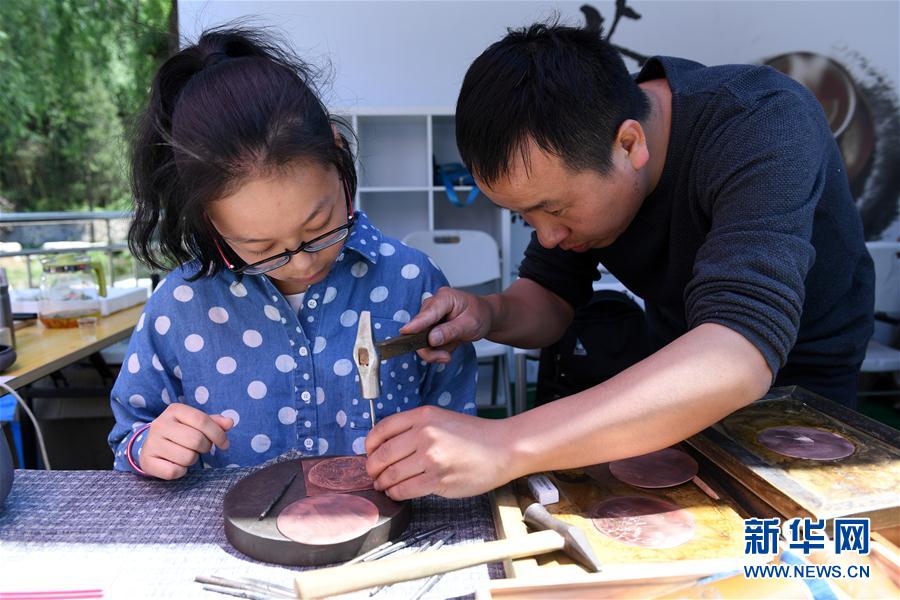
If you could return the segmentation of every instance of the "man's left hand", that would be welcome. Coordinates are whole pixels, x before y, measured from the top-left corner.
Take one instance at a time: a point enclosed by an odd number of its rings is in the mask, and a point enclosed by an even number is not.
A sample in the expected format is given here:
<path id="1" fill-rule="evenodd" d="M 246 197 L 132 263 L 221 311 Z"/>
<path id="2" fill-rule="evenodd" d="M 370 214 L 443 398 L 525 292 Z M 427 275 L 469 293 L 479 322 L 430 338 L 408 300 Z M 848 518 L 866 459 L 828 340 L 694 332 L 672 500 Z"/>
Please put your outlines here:
<path id="1" fill-rule="evenodd" d="M 472 496 L 486 492 L 509 481 L 517 475 L 509 470 L 508 460 L 512 443 L 507 432 L 509 419 L 501 420 L 484 419 L 430 406 L 424 406 L 392 415 L 378 423 L 366 438 L 367 470 L 375 482 L 375 489 L 383 491 L 393 500 L 403 500 L 433 494 L 451 498 Z"/>

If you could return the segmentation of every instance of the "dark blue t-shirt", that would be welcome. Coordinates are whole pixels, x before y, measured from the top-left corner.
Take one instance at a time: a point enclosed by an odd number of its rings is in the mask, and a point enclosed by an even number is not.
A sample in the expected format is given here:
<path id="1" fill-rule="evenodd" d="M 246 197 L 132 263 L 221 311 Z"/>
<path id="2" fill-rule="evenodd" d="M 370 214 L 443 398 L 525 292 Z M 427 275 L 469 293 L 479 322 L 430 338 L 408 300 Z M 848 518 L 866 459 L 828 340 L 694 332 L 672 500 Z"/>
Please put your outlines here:
<path id="1" fill-rule="evenodd" d="M 857 372 L 873 328 L 874 271 L 839 151 L 818 101 L 806 88 L 770 67 L 744 65 L 707 66 L 681 59 L 655 56 L 638 74 L 638 82 L 666 77 L 672 92 L 672 124 L 664 169 L 660 181 L 625 232 L 610 247 L 579 253 L 543 249 L 533 236 L 519 274 L 536 281 L 577 307 L 588 301 L 598 261 L 645 301 L 652 335 L 658 348 L 702 323 L 719 323 L 740 333 L 760 350 L 774 374 L 792 367 L 827 378 L 829 369 Z"/>

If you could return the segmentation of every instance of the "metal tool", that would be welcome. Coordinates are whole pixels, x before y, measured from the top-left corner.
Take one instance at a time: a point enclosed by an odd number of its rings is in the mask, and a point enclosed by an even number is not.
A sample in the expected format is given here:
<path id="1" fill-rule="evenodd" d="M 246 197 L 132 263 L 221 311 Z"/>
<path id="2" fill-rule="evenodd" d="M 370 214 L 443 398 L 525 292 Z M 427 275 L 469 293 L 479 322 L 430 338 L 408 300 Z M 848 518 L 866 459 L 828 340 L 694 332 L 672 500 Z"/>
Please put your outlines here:
<path id="1" fill-rule="evenodd" d="M 441 547 L 454 536 L 454 532 L 450 532 L 438 540 L 431 542 L 427 542 L 421 546 L 413 549 L 411 553 L 417 553 L 427 551 L 436 550 Z M 369 592 L 369 596 L 371 597 L 377 594 L 382 590 L 391 586 L 387 585 L 375 587 Z"/>
<path id="2" fill-rule="evenodd" d="M 228 578 L 211 575 L 209 576 L 196 576 L 195 581 L 204 585 L 204 589 L 230 595 L 247 598 L 263 597 L 268 598 L 294 598 L 295 596 L 292 590 L 287 587 L 256 579 L 243 577 L 239 578 Z M 209 585 L 217 589 L 209 589 Z"/>
<path id="3" fill-rule="evenodd" d="M 295 579 L 295 589 L 300 599 L 325 597 L 381 585 L 416 579 L 481 564 L 538 555 L 558 550 L 562 550 L 571 556 L 572 549 L 584 543 L 574 538 L 568 544 L 565 536 L 571 533 L 564 529 L 566 534 L 551 529 L 518 537 L 477 544 L 471 544 L 382 560 L 321 569 L 300 573 Z M 590 556 L 593 551 L 588 547 L 579 549 L 576 561 L 585 555 Z M 591 564 L 600 564 L 595 558 Z"/>
<path id="4" fill-rule="evenodd" d="M 407 532 L 395 540 L 386 542 L 344 563 L 345 566 L 359 562 L 374 560 L 387 555 L 395 551 L 394 547 L 398 544 L 407 544 L 412 538 L 417 541 L 434 534 L 450 526 L 446 524 L 421 532 Z"/>
<path id="5" fill-rule="evenodd" d="M 353 358 L 358 371 L 363 399 L 368 400 L 370 405 L 370 415 L 373 429 L 375 425 L 375 413 L 374 400 L 380 396 L 380 367 L 381 361 L 418 350 L 428 346 L 428 335 L 431 329 L 415 334 L 403 335 L 375 344 L 371 318 L 371 313 L 367 311 L 360 311 L 357 335 L 353 350 Z"/>
<path id="6" fill-rule="evenodd" d="M 562 535 L 565 541 L 564 552 L 584 567 L 590 572 L 597 572 L 601 571 L 601 565 L 583 531 L 574 525 L 566 523 L 550 514 L 541 503 L 533 503 L 526 508 L 523 514 L 523 520 L 533 528 L 543 530 L 553 530 Z"/>
<path id="7" fill-rule="evenodd" d="M 444 574 L 435 574 L 428 578 L 422 586 L 413 597 L 412 600 L 418 600 L 434 587 L 434 586 L 443 575 Z M 435 550 L 443 546 L 453 534 L 451 533 L 438 541 L 437 541 L 431 549 Z"/>
<path id="8" fill-rule="evenodd" d="M 422 540 L 449 527 L 449 525 L 445 524 L 399 540 L 387 548 L 375 553 L 364 559 L 365 562 L 381 559 L 406 547 L 417 543 Z"/>
<path id="9" fill-rule="evenodd" d="M 300 471 L 298 468 L 294 473 L 273 498 L 264 510 L 258 515 L 258 520 L 262 520 L 266 518 L 275 505 L 280 501 L 294 482 Z"/>

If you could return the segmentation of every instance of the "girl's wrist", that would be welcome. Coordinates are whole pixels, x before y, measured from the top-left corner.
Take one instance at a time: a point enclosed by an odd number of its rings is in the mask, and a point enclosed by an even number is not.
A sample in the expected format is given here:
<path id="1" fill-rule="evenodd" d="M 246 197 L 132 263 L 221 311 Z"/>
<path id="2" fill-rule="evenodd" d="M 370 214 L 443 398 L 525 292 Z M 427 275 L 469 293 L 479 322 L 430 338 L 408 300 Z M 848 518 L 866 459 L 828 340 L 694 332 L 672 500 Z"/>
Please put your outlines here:
<path id="1" fill-rule="evenodd" d="M 150 428 L 151 424 L 149 423 L 134 431 L 126 446 L 125 455 L 130 467 L 138 474 L 147 477 L 151 476 L 139 467 L 139 452 L 140 448 L 138 448 L 138 457 L 133 454 L 135 442 Z"/>

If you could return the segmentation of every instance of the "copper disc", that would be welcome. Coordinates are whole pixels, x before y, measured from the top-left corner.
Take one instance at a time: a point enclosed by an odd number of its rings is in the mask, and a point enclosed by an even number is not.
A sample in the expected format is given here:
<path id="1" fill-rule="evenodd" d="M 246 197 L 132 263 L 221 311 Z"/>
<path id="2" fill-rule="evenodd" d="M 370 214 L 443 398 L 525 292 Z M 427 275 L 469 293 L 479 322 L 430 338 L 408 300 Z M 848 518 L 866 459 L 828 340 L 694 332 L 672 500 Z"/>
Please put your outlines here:
<path id="1" fill-rule="evenodd" d="M 807 427 L 784 426 L 764 429 L 757 436 L 757 441 L 767 448 L 777 453 L 794 458 L 825 461 L 843 459 L 855 453 L 855 447 L 850 441 L 839 435 L 825 430 Z"/>
<path id="2" fill-rule="evenodd" d="M 296 542 L 309 545 L 324 545 L 345 542 L 362 536 L 375 526 L 379 517 L 379 511 L 375 504 L 365 498 L 348 494 L 325 494 L 316 496 L 309 496 L 292 503 L 279 513 L 276 522 L 277 529 L 286 537 Z"/>
<path id="3" fill-rule="evenodd" d="M 365 468 L 366 456 L 346 456 L 321 461 L 312 466 L 307 474 L 309 482 L 321 488 L 340 492 L 355 491 L 372 488 L 374 482 L 368 475 Z"/>
<path id="4" fill-rule="evenodd" d="M 599 503 L 591 509 L 590 516 L 595 527 L 603 534 L 627 545 L 649 548 L 672 548 L 685 543 L 693 537 L 695 523 L 692 515 L 675 504 L 654 498 L 635 496 L 623 496 L 612 498 Z"/>
<path id="5" fill-rule="evenodd" d="M 609 466 L 610 473 L 617 479 L 629 485 L 642 488 L 662 488 L 676 486 L 691 480 L 698 473 L 699 467 L 693 457 L 681 450 L 673 448 L 666 448 L 655 452 L 627 459 L 611 462 Z"/>

